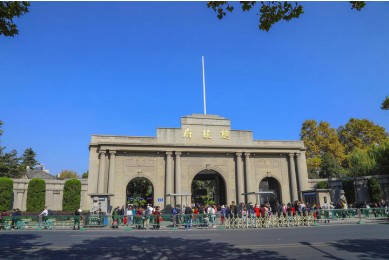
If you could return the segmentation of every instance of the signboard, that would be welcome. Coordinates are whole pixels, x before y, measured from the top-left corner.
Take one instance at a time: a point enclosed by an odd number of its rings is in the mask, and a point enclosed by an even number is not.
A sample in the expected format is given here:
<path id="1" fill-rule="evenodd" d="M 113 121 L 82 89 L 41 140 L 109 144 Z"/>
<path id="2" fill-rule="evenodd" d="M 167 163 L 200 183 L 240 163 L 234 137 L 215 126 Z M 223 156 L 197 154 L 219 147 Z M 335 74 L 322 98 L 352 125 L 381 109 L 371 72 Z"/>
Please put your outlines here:
<path id="1" fill-rule="evenodd" d="M 163 202 L 163 198 L 158 198 L 158 202 Z"/>

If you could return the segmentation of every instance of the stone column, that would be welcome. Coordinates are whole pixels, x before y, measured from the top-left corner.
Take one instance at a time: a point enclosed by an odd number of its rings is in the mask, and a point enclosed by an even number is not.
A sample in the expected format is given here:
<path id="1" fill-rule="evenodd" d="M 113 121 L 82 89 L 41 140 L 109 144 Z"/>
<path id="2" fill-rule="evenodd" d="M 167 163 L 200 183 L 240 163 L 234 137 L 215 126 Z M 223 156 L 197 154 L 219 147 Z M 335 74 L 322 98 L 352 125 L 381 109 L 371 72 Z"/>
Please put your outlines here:
<path id="1" fill-rule="evenodd" d="M 113 194 L 114 194 L 114 187 L 115 171 L 116 155 L 116 151 L 110 151 L 110 159 L 109 172 L 108 179 L 109 177 L 108 184 L 108 193 Z"/>
<path id="2" fill-rule="evenodd" d="M 236 153 L 237 169 L 237 194 L 238 192 L 237 200 L 237 204 L 244 202 L 244 195 L 241 194 L 244 193 L 244 179 L 242 165 L 242 153 Z"/>
<path id="3" fill-rule="evenodd" d="M 249 177 L 250 179 L 250 153 L 244 153 L 245 159 L 245 180 L 246 192 L 252 192 L 252 190 L 250 190 Z M 248 196 L 246 195 L 244 195 L 246 203 L 248 203 Z"/>
<path id="4" fill-rule="evenodd" d="M 175 152 L 175 193 L 177 194 L 181 194 L 182 192 L 181 185 L 182 187 L 181 178 L 181 152 Z M 176 204 L 180 204 L 182 207 L 182 204 L 181 197 L 176 197 Z"/>
<path id="5" fill-rule="evenodd" d="M 296 180 L 296 176 L 294 158 L 294 154 L 289 154 L 289 175 L 291 192 L 291 202 L 293 202 L 298 199 L 297 187 Z"/>
<path id="6" fill-rule="evenodd" d="M 105 184 L 104 180 L 105 170 L 106 152 L 107 151 L 101 151 L 99 152 L 100 156 L 100 163 L 98 179 L 98 193 L 105 193 Z"/>
<path id="7" fill-rule="evenodd" d="M 19 209 L 22 210 L 23 210 L 23 199 L 24 191 L 17 191 L 17 201 L 16 205 L 17 204 Z"/>
<path id="8" fill-rule="evenodd" d="M 301 154 L 297 153 L 296 155 L 297 159 L 297 173 L 298 189 L 299 192 L 298 193 L 300 199 L 302 199 L 302 196 L 301 191 L 303 191 L 305 189 L 304 182 L 302 174 L 301 159 Z"/>
<path id="9" fill-rule="evenodd" d="M 172 194 L 172 161 L 171 163 L 172 157 L 172 152 L 166 152 L 166 171 L 165 178 L 166 176 L 165 183 L 166 194 Z M 171 204 L 171 197 L 167 197 L 166 195 L 166 205 L 169 204 Z"/>

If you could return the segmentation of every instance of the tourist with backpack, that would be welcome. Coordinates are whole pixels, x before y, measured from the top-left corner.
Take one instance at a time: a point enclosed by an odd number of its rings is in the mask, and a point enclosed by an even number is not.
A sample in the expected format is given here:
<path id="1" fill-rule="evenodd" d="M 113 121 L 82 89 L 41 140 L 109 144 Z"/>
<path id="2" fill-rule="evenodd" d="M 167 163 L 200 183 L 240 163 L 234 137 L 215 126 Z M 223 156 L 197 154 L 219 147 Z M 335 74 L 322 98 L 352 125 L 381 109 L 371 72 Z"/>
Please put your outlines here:
<path id="1" fill-rule="evenodd" d="M 74 226 L 73 230 L 76 230 L 76 225 L 78 228 L 79 231 L 80 229 L 80 221 L 82 217 L 81 218 L 81 214 L 82 210 L 80 208 L 76 210 L 74 214 L 75 215 L 74 218 Z"/>
<path id="2" fill-rule="evenodd" d="M 177 227 L 179 222 L 178 216 L 180 213 L 180 211 L 178 207 L 177 208 L 177 204 L 174 208 L 173 206 L 172 213 L 172 217 L 173 227 Z"/>
<path id="3" fill-rule="evenodd" d="M 191 230 L 192 222 L 192 209 L 190 205 L 189 204 L 186 208 L 185 206 L 185 212 L 184 210 L 185 216 L 184 215 L 185 222 L 185 229 L 187 230 Z"/>

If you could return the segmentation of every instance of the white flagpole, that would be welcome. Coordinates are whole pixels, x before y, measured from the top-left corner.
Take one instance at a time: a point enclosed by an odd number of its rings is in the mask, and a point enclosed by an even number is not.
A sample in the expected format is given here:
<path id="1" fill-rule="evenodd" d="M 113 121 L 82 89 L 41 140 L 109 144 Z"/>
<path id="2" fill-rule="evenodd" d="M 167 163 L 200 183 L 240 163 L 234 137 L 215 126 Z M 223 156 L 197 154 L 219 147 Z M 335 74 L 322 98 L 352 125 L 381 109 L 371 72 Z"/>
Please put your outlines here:
<path id="1" fill-rule="evenodd" d="M 204 64 L 204 56 L 202 56 L 202 66 L 203 82 L 203 94 L 204 110 L 204 115 L 206 115 L 206 98 L 205 83 L 205 79 Z"/>

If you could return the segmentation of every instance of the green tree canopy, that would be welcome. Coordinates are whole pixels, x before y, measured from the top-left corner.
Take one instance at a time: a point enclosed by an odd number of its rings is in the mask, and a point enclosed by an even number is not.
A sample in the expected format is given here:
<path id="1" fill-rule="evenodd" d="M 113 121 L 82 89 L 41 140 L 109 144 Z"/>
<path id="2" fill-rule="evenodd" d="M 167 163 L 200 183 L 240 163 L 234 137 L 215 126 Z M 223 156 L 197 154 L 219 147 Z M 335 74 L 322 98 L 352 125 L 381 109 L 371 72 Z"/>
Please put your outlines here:
<path id="1" fill-rule="evenodd" d="M 357 148 L 350 153 L 348 157 L 348 161 L 350 172 L 352 176 L 364 176 L 374 174 L 376 169 L 376 162 L 374 158 L 371 153 L 370 153 L 366 150 L 359 149 Z"/>
<path id="2" fill-rule="evenodd" d="M 373 177 L 368 180 L 368 187 L 370 199 L 373 202 L 378 202 L 381 200 L 382 196 L 381 191 L 380 184 L 378 179 L 374 177 Z"/>
<path id="3" fill-rule="evenodd" d="M 256 6 L 258 6 L 259 16 L 259 22 L 258 26 L 260 30 L 269 31 L 272 26 L 278 22 L 282 20 L 287 21 L 300 17 L 300 15 L 304 13 L 303 8 L 304 7 L 297 2 L 283 1 L 263 1 L 259 2 L 255 1 L 240 1 L 239 3 L 242 10 L 244 12 L 252 10 Z M 220 19 L 224 18 L 228 12 L 232 12 L 235 8 L 234 5 L 238 5 L 237 2 L 221 1 L 209 1 L 207 4 L 208 8 L 213 9 L 217 14 L 217 18 Z M 363 1 L 351 1 L 351 8 L 360 11 L 367 4 Z"/>
<path id="4" fill-rule="evenodd" d="M 382 110 L 389 110 L 389 96 L 386 96 L 385 100 L 382 102 L 381 107 Z"/>
<path id="5" fill-rule="evenodd" d="M 82 174 L 82 179 L 88 179 L 89 171 L 89 170 L 85 172 Z"/>
<path id="6" fill-rule="evenodd" d="M 35 168 L 33 167 L 38 164 L 38 162 L 35 157 L 36 157 L 36 153 L 34 152 L 32 148 L 27 148 L 24 152 L 21 158 L 21 164 L 24 168 L 25 170 L 28 165 L 31 169 Z"/>
<path id="7" fill-rule="evenodd" d="M 28 8 L 30 5 L 30 3 L 26 1 L 0 1 L 0 35 L 9 36 L 14 36 L 18 34 L 19 32 L 16 25 L 13 20 L 15 17 L 19 17 L 28 12 L 29 12 Z"/>
<path id="8" fill-rule="evenodd" d="M 0 177 L 19 178 L 23 176 L 24 171 L 23 167 L 19 164 L 20 159 L 17 155 L 17 150 L 13 150 L 9 152 L 8 153 L 0 154 Z"/>
<path id="9" fill-rule="evenodd" d="M 16 150 L 13 150 L 9 152 L 5 152 L 5 147 L 1 147 L 1 139 L 3 132 L 2 127 L 3 123 L 4 122 L 0 121 L 0 177 L 18 178 L 22 177 L 25 171 L 25 167 L 21 162 L 21 158 L 19 158 Z"/>
<path id="10" fill-rule="evenodd" d="M 320 167 L 319 176 L 321 178 L 329 178 L 340 177 L 342 174 L 342 168 L 340 164 L 335 158 L 333 154 L 329 152 L 326 152 L 321 158 L 321 163 Z"/>
<path id="11" fill-rule="evenodd" d="M 340 126 L 337 131 L 339 138 L 340 142 L 345 146 L 348 153 L 353 151 L 355 148 L 362 149 L 366 149 L 372 145 L 377 144 L 379 145 L 388 141 L 388 134 L 384 127 L 379 126 L 370 121 L 366 119 L 359 119 L 351 118 L 348 123 L 344 126 Z"/>

